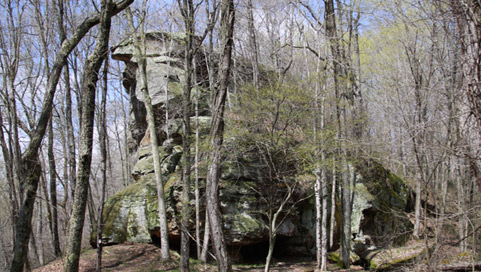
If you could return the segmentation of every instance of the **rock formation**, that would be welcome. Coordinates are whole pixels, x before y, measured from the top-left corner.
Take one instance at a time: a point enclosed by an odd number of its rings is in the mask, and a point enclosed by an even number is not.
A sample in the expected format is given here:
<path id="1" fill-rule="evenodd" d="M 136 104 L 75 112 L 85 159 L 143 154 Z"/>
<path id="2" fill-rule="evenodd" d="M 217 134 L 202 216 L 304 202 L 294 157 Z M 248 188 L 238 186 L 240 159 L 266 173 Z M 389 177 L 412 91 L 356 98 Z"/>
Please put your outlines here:
<path id="1" fill-rule="evenodd" d="M 114 51 L 112 57 L 125 62 L 124 85 L 130 96 L 131 114 L 131 128 L 130 150 L 136 158 L 136 163 L 132 174 L 135 182 L 110 198 L 106 204 L 104 214 L 105 221 L 104 243 L 121 243 L 127 241 L 151 243 L 158 240 L 159 233 L 156 190 L 148 129 L 145 117 L 145 112 L 140 91 L 136 88 L 138 79 L 135 60 L 130 42 L 126 42 Z M 180 109 L 183 75 L 183 39 L 181 35 L 170 35 L 163 33 L 148 33 L 147 38 L 147 67 L 149 91 L 156 111 L 156 132 L 161 144 L 162 172 L 165 187 L 169 225 L 169 237 L 174 244 L 180 237 L 178 223 L 180 210 L 181 176 L 180 161 L 182 154 L 182 136 Z M 402 244 L 409 237 L 412 226 L 405 213 L 410 207 L 410 191 L 400 178 L 372 160 L 360 160 L 352 163 L 352 176 L 355 183 L 352 220 L 352 249 L 361 257 L 379 247 Z M 267 203 L 261 199 L 269 192 L 263 189 L 269 181 L 262 175 L 266 168 L 253 148 L 251 152 L 240 154 L 229 154 L 224 163 L 220 189 L 221 211 L 223 215 L 226 240 L 233 254 L 237 254 L 238 259 L 249 255 L 249 250 L 266 243 L 268 231 L 265 213 Z M 313 196 L 298 203 L 284 221 L 278 231 L 278 253 L 312 255 L 315 251 L 315 215 Z M 200 133 L 202 140 L 208 135 L 210 122 L 208 106 L 208 88 L 204 83 L 207 78 L 204 57 L 200 53 L 196 62 L 197 79 L 200 83 Z M 313 185 L 296 190 L 292 203 L 311 194 Z M 203 185 L 208 159 L 203 156 L 200 165 L 200 180 Z M 230 144 L 235 146 L 236 139 L 226 139 Z M 277 193 L 282 193 L 282 186 L 276 186 Z M 194 128 L 195 117 L 191 116 L 191 121 Z M 339 219 L 339 214 L 334 215 Z"/>

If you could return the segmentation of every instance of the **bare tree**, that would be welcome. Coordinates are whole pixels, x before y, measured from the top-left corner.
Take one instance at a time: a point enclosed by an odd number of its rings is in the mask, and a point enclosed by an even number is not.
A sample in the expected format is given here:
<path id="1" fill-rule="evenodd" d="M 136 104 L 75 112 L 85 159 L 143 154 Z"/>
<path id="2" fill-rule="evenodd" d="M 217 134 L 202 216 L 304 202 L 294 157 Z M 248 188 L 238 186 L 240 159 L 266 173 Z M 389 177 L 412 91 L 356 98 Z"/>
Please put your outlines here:
<path id="1" fill-rule="evenodd" d="M 479 1 L 469 0 L 462 0 L 458 1 L 452 0 L 451 3 L 458 25 L 461 40 L 463 59 L 463 74 L 464 76 L 463 91 L 467 96 L 468 100 L 471 104 L 470 107 L 472 112 L 480 124 L 481 127 L 481 71 L 480 73 L 481 68 L 479 64 L 481 59 L 481 44 L 480 40 L 481 34 L 481 22 L 478 20 L 481 15 L 481 4 Z"/>
<path id="2" fill-rule="evenodd" d="M 140 33 L 137 33 L 133 23 L 133 17 L 129 8 L 127 10 L 127 14 L 130 27 L 133 34 L 133 42 L 135 55 L 138 61 L 138 69 L 140 69 L 139 73 L 141 77 L 141 84 L 140 88 L 142 92 L 147 113 L 147 118 L 149 129 L 152 152 L 157 190 L 159 210 L 160 236 L 161 244 L 161 258 L 164 260 L 169 260 L 170 258 L 168 234 L 168 227 L 166 215 L 166 209 L 164 189 L 161 173 L 161 165 L 158 141 L 157 139 L 154 112 L 148 89 L 147 81 L 145 47 L 145 34 L 143 26 L 144 22 L 142 21 L 140 25 Z M 145 18 L 146 6 L 145 7 L 146 1 L 143 1 L 143 5 L 142 9 L 143 15 L 142 17 Z"/>
<path id="3" fill-rule="evenodd" d="M 183 150 L 182 165 L 183 172 L 182 177 L 182 195 L 181 200 L 182 204 L 181 227 L 181 250 L 180 271 L 190 272 L 189 264 L 190 246 L 189 221 L 191 213 L 189 196 L 191 183 L 190 179 L 191 171 L 191 157 L 190 150 L 191 146 L 190 142 L 191 134 L 190 118 L 191 112 L 191 95 L 193 75 L 194 46 L 195 30 L 195 12 L 194 5 L 192 0 L 177 1 L 183 18 L 185 31 L 185 55 L 184 60 L 185 80 L 183 88 L 182 103 L 182 126 L 183 130 L 182 141 Z"/>
<path id="4" fill-rule="evenodd" d="M 102 260 L 102 253 L 103 245 L 102 240 L 103 226 L 104 222 L 103 213 L 105 201 L 107 178 L 107 168 L 108 164 L 107 147 L 107 124 L 106 105 L 108 86 L 108 78 L 109 62 L 107 57 L 105 61 L 103 73 L 103 83 L 101 95 L 101 100 L 99 122 L 98 126 L 99 128 L 99 142 L 101 161 L 101 197 L 98 209 L 97 228 L 97 266 L 96 268 L 97 272 L 101 272 Z"/>
<path id="5" fill-rule="evenodd" d="M 338 139 L 345 136 L 342 129 L 341 102 L 341 93 L 339 92 L 345 91 L 344 73 L 341 65 L 343 61 L 338 35 L 338 31 L 336 25 L 336 15 L 333 0 L 325 0 L 325 26 L 330 45 L 332 59 L 335 95 L 336 99 L 336 118 Z M 344 158 L 340 159 L 343 163 L 342 181 L 341 206 L 342 221 L 341 226 L 341 259 L 344 267 L 349 269 L 350 263 L 350 251 L 351 229 L 351 193 L 348 175 L 346 172 L 348 168 L 345 156 L 347 155 L 345 148 L 341 146 L 339 154 Z"/>
<path id="6" fill-rule="evenodd" d="M 210 135 L 212 148 L 211 159 L 212 161 L 208 168 L 206 192 L 207 194 L 207 205 L 208 215 L 218 268 L 222 272 L 228 272 L 232 271 L 232 267 L 225 243 L 218 197 L 218 186 L 221 170 L 222 145 L 223 141 L 225 104 L 229 81 L 231 66 L 231 59 L 233 43 L 233 38 L 235 13 L 233 0 L 222 0 L 221 5 L 221 63 L 219 69 L 219 83 L 215 90 L 213 97 L 212 110 L 212 119 Z"/>
<path id="7" fill-rule="evenodd" d="M 67 57 L 89 30 L 100 22 L 100 15 L 96 14 L 85 19 L 76 29 L 71 38 L 63 42 L 57 54 L 54 62 L 48 76 L 47 84 L 42 109 L 36 123 L 35 128 L 31 135 L 31 140 L 22 155 L 21 160 L 21 165 L 26 186 L 25 196 L 19 209 L 19 213 L 16 224 L 14 256 L 12 262 L 10 271 L 22 271 L 25 262 L 28 249 L 28 243 L 31 232 L 31 223 L 33 208 L 40 176 L 40 165 L 38 159 L 38 154 L 40 146 L 46 131 L 51 114 L 56 88 L 62 69 L 67 61 Z M 115 4 L 113 10 L 113 14 L 117 14 L 134 1 L 132 0 L 124 0 Z"/>
<path id="8" fill-rule="evenodd" d="M 75 193 L 68 237 L 68 243 L 66 251 L 66 260 L 65 271 L 74 272 L 78 271 L 79 260 L 80 258 L 81 244 L 85 213 L 89 191 L 90 174 L 91 170 L 93 136 L 95 108 L 96 88 L 99 72 L 103 62 L 108 55 L 108 48 L 111 24 L 111 19 L 114 15 L 114 3 L 110 0 L 103 0 L 101 4 L 99 33 L 97 37 L 97 42 L 94 51 L 87 60 L 85 66 L 82 81 L 82 109 L 79 152 L 79 168 L 77 174 L 77 181 Z"/>
<path id="9" fill-rule="evenodd" d="M 52 119 L 50 122 L 48 134 L 48 152 L 49 172 L 49 176 L 50 184 L 49 182 L 50 196 L 50 204 L 51 208 L 49 209 L 51 216 L 51 220 L 50 221 L 51 225 L 52 241 L 54 249 L 54 253 L 56 257 L 59 257 L 61 252 L 60 249 L 60 242 L 58 228 L 58 216 L 57 193 L 56 189 L 57 185 L 57 177 L 54 150 L 53 145 L 54 147 L 53 123 Z"/>

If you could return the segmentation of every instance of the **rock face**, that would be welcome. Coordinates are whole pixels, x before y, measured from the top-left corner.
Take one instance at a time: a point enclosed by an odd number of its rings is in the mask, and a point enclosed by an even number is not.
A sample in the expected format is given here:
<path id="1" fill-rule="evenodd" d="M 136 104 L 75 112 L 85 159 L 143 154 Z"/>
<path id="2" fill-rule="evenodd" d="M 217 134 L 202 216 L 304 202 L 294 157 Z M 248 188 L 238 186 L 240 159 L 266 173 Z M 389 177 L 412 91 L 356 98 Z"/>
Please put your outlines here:
<path id="1" fill-rule="evenodd" d="M 410 188 L 398 177 L 378 163 L 372 160 L 361 160 L 351 163 L 350 172 L 351 180 L 354 184 L 352 213 L 351 218 L 351 231 L 352 235 L 351 244 L 352 251 L 362 258 L 370 252 L 379 248 L 403 245 L 411 236 L 413 225 L 405 214 L 413 209 L 413 202 Z M 310 199 L 299 206 L 299 223 L 298 227 L 300 235 L 287 240 L 285 246 L 287 251 L 296 253 L 305 252 L 315 253 L 315 213 L 314 200 Z M 339 199 L 336 199 L 336 206 L 334 240 L 334 245 L 338 241 L 340 233 L 340 223 L 341 219 Z M 336 250 L 339 246 L 335 246 L 330 250 Z"/>
<path id="2" fill-rule="evenodd" d="M 137 67 L 130 41 L 114 50 L 113 58 L 126 62 L 124 85 L 130 96 L 131 106 L 131 129 L 130 149 L 136 158 L 136 163 L 132 173 L 135 182 L 110 198 L 106 204 L 104 214 L 105 221 L 104 243 L 141 242 L 156 242 L 159 238 L 157 196 L 149 135 L 148 130 L 142 96 L 137 88 Z M 147 66 L 149 91 L 156 113 L 156 133 L 159 140 L 162 164 L 162 176 L 166 198 L 169 226 L 169 237 L 174 244 L 179 238 L 181 175 L 180 162 L 182 155 L 182 133 L 180 114 L 180 105 L 182 93 L 181 83 L 184 77 L 183 64 L 183 39 L 181 35 L 170 35 L 163 33 L 148 33 L 147 38 Z M 412 227 L 405 213 L 411 206 L 409 189 L 400 179 L 374 161 L 361 160 L 352 164 L 350 175 L 354 186 L 353 195 L 354 199 L 351 228 L 353 233 L 352 248 L 361 257 L 376 248 L 403 243 L 409 235 Z M 266 190 L 267 186 L 272 189 L 272 182 L 265 179 L 266 165 L 262 163 L 259 155 L 252 148 L 251 152 L 235 155 L 226 153 L 221 180 L 220 191 L 221 211 L 223 215 L 226 242 L 233 252 L 242 252 L 242 248 L 265 243 L 268 237 L 268 223 L 266 213 L 268 204 L 265 200 L 267 195 L 277 194 L 281 197 L 284 189 L 281 185 L 274 185 L 275 190 Z M 277 231 L 278 237 L 277 252 L 293 255 L 297 254 L 308 255 L 315 253 L 315 214 L 313 197 L 307 198 L 312 191 L 312 185 L 295 191 L 292 204 L 303 198 L 307 199 L 299 202 L 285 219 Z M 208 134 L 210 122 L 207 99 L 209 95 L 202 83 L 207 78 L 205 63 L 200 60 L 204 56 L 199 56 L 197 71 L 197 77 L 200 82 L 200 100 L 199 133 L 203 143 Z M 199 167 L 201 190 L 203 189 L 208 161 L 202 154 Z M 204 226 L 204 199 L 201 199 L 201 225 Z M 339 205 L 337 204 L 336 217 L 340 223 Z M 191 117 L 192 127 L 195 128 L 196 118 Z M 231 144 L 235 146 L 236 139 L 226 139 Z M 337 237 L 339 223 L 335 232 Z"/>

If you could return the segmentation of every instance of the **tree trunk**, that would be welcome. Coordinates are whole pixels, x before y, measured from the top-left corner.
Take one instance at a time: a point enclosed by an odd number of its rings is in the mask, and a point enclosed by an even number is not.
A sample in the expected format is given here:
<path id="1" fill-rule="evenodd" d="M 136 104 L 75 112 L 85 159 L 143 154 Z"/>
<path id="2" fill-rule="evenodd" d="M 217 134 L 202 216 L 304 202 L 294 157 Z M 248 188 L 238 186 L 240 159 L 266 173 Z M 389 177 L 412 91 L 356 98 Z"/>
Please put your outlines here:
<path id="1" fill-rule="evenodd" d="M 156 131 L 154 111 L 148 89 L 146 69 L 145 48 L 145 33 L 143 27 L 143 23 L 141 23 L 139 36 L 133 24 L 133 18 L 130 9 L 127 9 L 127 13 L 130 27 L 134 37 L 133 36 L 134 43 L 135 55 L 138 60 L 138 69 L 140 69 L 139 73 L 141 77 L 141 84 L 140 88 L 142 92 L 147 113 L 148 129 L 150 135 L 155 177 L 156 181 L 159 210 L 160 237 L 161 249 L 161 256 L 162 260 L 169 260 L 170 256 L 168 234 L 168 226 L 167 222 L 165 198 L 164 187 L 162 179 L 160 155 L 158 141 Z M 143 1 L 143 13 L 145 13 L 145 1 Z"/>
<path id="2" fill-rule="evenodd" d="M 462 177 L 458 176 L 456 176 L 455 180 L 457 193 L 457 197 L 458 217 L 458 236 L 460 240 L 459 246 L 461 251 L 465 251 L 466 249 L 466 243 L 465 239 L 464 239 L 466 235 L 465 224 L 465 200 L 466 196 L 464 193 L 464 188 L 462 180 Z"/>
<path id="3" fill-rule="evenodd" d="M 183 131 L 182 138 L 183 148 L 182 167 L 183 171 L 182 180 L 182 195 L 181 236 L 181 250 L 180 271 L 186 272 L 190 271 L 189 266 L 190 245 L 189 224 L 190 214 L 191 214 L 189 193 L 190 189 L 191 162 L 190 147 L 191 128 L 190 124 L 191 104 L 191 97 L 193 69 L 193 46 L 195 30 L 194 25 L 194 12 L 195 12 L 192 0 L 182 0 L 182 6 L 179 0 L 179 4 L 185 25 L 186 40 L 185 41 L 185 58 L 184 62 L 185 74 L 185 80 L 183 88 L 182 114 L 183 116 Z"/>
<path id="4" fill-rule="evenodd" d="M 322 204 L 322 209 L 321 230 L 322 234 L 321 243 L 321 265 L 320 267 L 321 271 L 327 271 L 327 253 L 328 241 L 327 224 L 328 218 L 327 220 L 328 210 L 328 200 L 327 202 L 328 197 L 327 182 L 326 171 L 324 168 L 321 173 L 321 182 Z M 321 160 L 324 161 L 325 159 L 325 154 L 321 154 Z M 333 216 L 335 215 L 330 215 Z"/>
<path id="5" fill-rule="evenodd" d="M 279 206 L 275 212 L 269 211 L 268 217 L 269 221 L 269 245 L 268 254 L 266 258 L 265 268 L 265 272 L 269 271 L 275 244 L 277 235 L 277 231 L 281 224 L 283 220 L 278 223 L 278 219 L 281 214 L 284 210 L 285 205 L 288 203 L 292 196 L 294 188 L 290 186 L 284 179 L 284 184 L 288 191 L 285 197 L 281 202 Z M 274 204 L 275 200 L 271 198 L 268 204 L 270 206 Z M 289 212 L 287 210 L 287 215 Z"/>
<path id="6" fill-rule="evenodd" d="M 336 168 L 336 159 L 334 156 L 333 161 L 333 166 L 332 168 L 333 170 L 331 196 L 330 226 L 329 231 L 329 249 L 332 249 L 334 245 L 334 233 L 335 229 L 334 229 L 336 221 L 335 214 L 336 210 L 336 206 L 337 178 L 337 172 L 338 172 Z"/>
<path id="7" fill-rule="evenodd" d="M 204 232 L 202 249 L 201 256 L 200 258 L 203 263 L 206 263 L 207 261 L 208 254 L 209 250 L 210 230 L 210 225 L 208 217 L 208 212 L 206 209 L 205 218 L 205 223 Z"/>
<path id="8" fill-rule="evenodd" d="M 106 105 L 108 86 L 108 77 L 109 63 L 108 58 L 105 61 L 103 73 L 103 82 L 101 104 L 100 108 L 99 129 L 99 141 L 101 161 L 100 165 L 101 169 L 101 197 L 98 210 L 97 225 L 97 264 L 96 268 L 97 272 L 101 272 L 102 260 L 102 253 L 103 245 L 102 241 L 103 229 L 103 213 L 105 201 L 107 178 L 107 134 Z"/>
<path id="9" fill-rule="evenodd" d="M 341 203 L 342 207 L 341 212 L 341 259 L 344 267 L 349 269 L 350 265 L 350 254 L 351 232 L 351 196 L 349 172 L 349 166 L 346 158 L 347 154 L 344 153 L 343 164 L 343 168 L 341 178 L 342 182 L 341 199 Z"/>
<path id="10" fill-rule="evenodd" d="M 337 137 L 338 141 L 346 134 L 342 132 L 341 119 L 342 119 L 340 106 L 341 100 L 340 92 L 341 90 L 341 84 L 344 88 L 345 83 L 344 74 L 341 65 L 343 62 L 343 58 L 340 50 L 339 39 L 337 34 L 336 21 L 336 17 L 333 0 L 324 0 L 325 6 L 325 26 L 330 45 L 333 60 L 334 76 L 334 85 L 336 101 Z M 342 160 L 340 157 L 342 167 L 341 182 L 342 182 L 341 193 L 341 252 L 340 257 L 343 264 L 344 268 L 349 268 L 350 264 L 350 248 L 351 232 L 350 228 L 351 222 L 350 216 L 351 212 L 350 197 L 351 196 L 349 180 L 347 173 L 348 168 L 347 163 L 347 152 L 340 141 L 340 150 L 339 155 L 344 157 Z"/>
<path id="11" fill-rule="evenodd" d="M 232 271 L 232 267 L 225 243 L 224 239 L 223 226 L 219 207 L 218 192 L 221 169 L 222 148 L 224 128 L 224 112 L 231 67 L 231 58 L 233 43 L 234 20 L 235 14 L 233 0 L 222 0 L 221 5 L 221 32 L 222 54 L 221 65 L 219 71 L 219 78 L 220 82 L 218 88 L 215 88 L 215 92 L 212 105 L 212 122 L 210 135 L 212 148 L 212 161 L 209 167 L 207 177 L 207 205 L 208 215 L 214 246 L 217 264 L 219 272 L 228 272 Z"/>
<path id="12" fill-rule="evenodd" d="M 6 175 L 7 181 L 9 188 L 8 192 L 10 205 L 10 212 L 11 220 L 12 234 L 15 233 L 15 223 L 17 219 L 18 207 L 18 202 L 16 189 L 14 175 L 13 170 L 13 166 L 10 154 L 5 138 L 5 132 L 2 125 L 0 128 L 0 143 L 2 150 L 4 164 Z M 3 124 L 2 110 L 0 106 L 0 124 Z M 15 243 L 14 234 L 12 238 L 13 245 Z M 9 258 L 7 255 L 4 257 Z"/>
<path id="13" fill-rule="evenodd" d="M 14 252 L 13 259 L 10 268 L 11 272 L 17 271 L 22 272 L 28 250 L 28 242 L 30 237 L 32 213 L 40 176 L 40 165 L 38 161 L 38 151 L 44 137 L 53 105 L 53 100 L 62 69 L 67 62 L 67 57 L 89 30 L 100 22 L 100 15 L 96 14 L 87 18 L 79 25 L 71 38 L 63 42 L 48 76 L 46 89 L 42 109 L 34 130 L 30 141 L 22 156 L 21 161 L 26 183 L 26 191 L 25 198 L 21 205 L 16 225 Z M 117 14 L 133 2 L 133 0 L 124 0 L 114 5 L 113 11 L 113 15 Z"/>
<path id="14" fill-rule="evenodd" d="M 474 115 L 477 120 L 478 126 L 481 127 L 481 49 L 481 22 L 479 19 L 481 16 L 481 2 L 474 0 L 451 0 L 451 5 L 457 20 L 458 28 L 460 35 L 460 40 L 463 59 L 462 65 L 463 81 L 462 89 L 470 104 L 471 113 Z"/>
<path id="15" fill-rule="evenodd" d="M 49 178 L 50 182 L 49 186 L 50 192 L 51 217 L 51 223 L 52 241 L 54 249 L 54 253 L 56 257 L 60 257 L 60 244 L 58 230 L 58 215 L 57 198 L 56 185 L 57 187 L 56 178 L 56 169 L 53 144 L 53 130 L 52 119 L 50 122 L 48 136 L 48 150 L 49 172 Z"/>
<path id="16" fill-rule="evenodd" d="M 269 241 L 268 254 L 266 258 L 266 262 L 264 272 L 266 272 L 270 271 L 270 266 L 272 259 L 272 255 L 273 255 L 276 238 L 276 234 L 269 231 Z"/>
<path id="17" fill-rule="evenodd" d="M 71 195 L 73 199 L 76 182 L 76 163 L 75 140 L 74 131 L 72 117 L 72 100 L 71 95 L 70 78 L 68 62 L 67 64 L 66 62 L 63 72 L 65 84 L 65 102 L 66 106 L 65 113 L 67 133 L 67 152 L 68 170 L 68 174 L 69 180 L 64 181 L 70 183 L 69 187 L 71 190 Z M 64 20 L 64 1 L 58 1 L 57 3 L 58 7 L 57 22 L 59 30 L 60 42 L 62 42 L 67 39 L 65 31 Z M 68 194 L 66 194 L 67 199 Z"/>
<path id="18" fill-rule="evenodd" d="M 195 220 L 196 244 L 197 258 L 201 259 L 202 251 L 200 235 L 200 199 L 199 176 L 199 166 L 200 154 L 199 145 L 200 145 L 199 141 L 200 137 L 199 118 L 199 90 L 197 86 L 195 88 L 195 152 L 194 165 L 195 193 L 194 191 L 195 197 Z M 194 82 L 196 86 L 198 83 L 195 77 Z M 205 222 L 208 222 L 208 219 L 206 217 Z M 194 63 L 194 70 L 196 66 L 196 63 Z M 194 71 L 194 78 L 196 74 Z"/>
<path id="19" fill-rule="evenodd" d="M 322 210 L 321 187 L 321 183 L 322 182 L 320 175 L 321 170 L 320 167 L 316 169 L 316 178 L 314 190 L 315 192 L 315 197 L 316 219 L 316 254 L 317 268 L 321 268 L 322 264 L 322 231 L 321 227 L 322 217 Z"/>
<path id="20" fill-rule="evenodd" d="M 93 139 L 96 90 L 98 75 L 104 59 L 108 56 L 108 43 L 110 34 L 111 18 L 113 15 L 113 3 L 109 0 L 103 0 L 102 3 L 100 25 L 97 41 L 94 51 L 86 61 L 85 68 L 82 80 L 82 111 L 79 150 L 79 168 L 77 174 L 77 181 L 68 237 L 68 243 L 66 253 L 66 260 L 65 271 L 70 272 L 77 272 L 79 267 L 79 263 L 83 228 L 88 195 L 89 191 L 90 169 L 92 157 L 92 149 Z"/>
<path id="21" fill-rule="evenodd" d="M 320 184 L 317 185 L 320 186 L 322 203 L 322 211 L 319 212 L 322 214 L 320 225 L 321 232 L 320 245 L 320 267 L 321 271 L 327 271 L 327 257 L 328 235 L 327 230 L 328 200 L 327 202 L 328 196 L 327 179 L 325 166 L 321 168 Z M 325 116 L 324 107 L 324 99 L 322 99 L 321 104 L 321 129 L 324 129 Z M 321 155 L 320 159 L 322 163 L 325 163 L 326 157 L 325 153 L 324 148 L 320 149 Z M 322 141 L 322 146 L 326 145 Z"/>
<path id="22" fill-rule="evenodd" d="M 255 32 L 256 30 L 254 22 L 253 7 L 252 0 L 248 0 L 247 7 L 248 5 L 248 21 L 249 37 L 249 41 L 252 52 L 251 50 L 252 57 L 251 55 L 251 60 L 253 68 L 253 78 L 255 86 L 258 90 L 259 86 L 259 70 L 258 49 L 256 37 L 256 33 Z"/>

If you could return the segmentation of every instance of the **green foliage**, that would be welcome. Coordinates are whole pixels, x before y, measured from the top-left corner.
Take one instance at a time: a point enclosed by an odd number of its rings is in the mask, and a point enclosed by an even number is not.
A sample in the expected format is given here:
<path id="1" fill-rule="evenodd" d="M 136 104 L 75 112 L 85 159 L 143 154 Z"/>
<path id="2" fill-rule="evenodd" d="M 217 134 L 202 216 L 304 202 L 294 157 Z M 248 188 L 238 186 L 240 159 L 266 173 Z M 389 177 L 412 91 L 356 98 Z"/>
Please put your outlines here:
<path id="1" fill-rule="evenodd" d="M 270 179 L 280 180 L 280 177 L 293 176 L 297 171 L 300 155 L 300 150 L 307 137 L 304 131 L 305 124 L 311 98 L 307 92 L 294 83 L 287 82 L 283 83 L 277 81 L 258 89 L 251 86 L 245 86 L 238 97 L 238 106 L 231 110 L 226 137 L 236 139 L 235 143 L 237 152 L 247 152 L 254 150 L 259 153 L 262 161 L 268 166 Z"/>
<path id="2" fill-rule="evenodd" d="M 236 127 L 237 131 L 229 130 L 237 136 L 248 137 L 249 140 L 262 142 L 274 146 L 279 146 L 286 145 L 293 142 L 302 140 L 302 123 L 308 108 L 310 98 L 305 91 L 295 84 L 276 82 L 258 90 L 250 85 L 243 88 L 238 98 L 239 100 L 238 107 L 233 108 L 231 121 L 232 127 Z"/>

